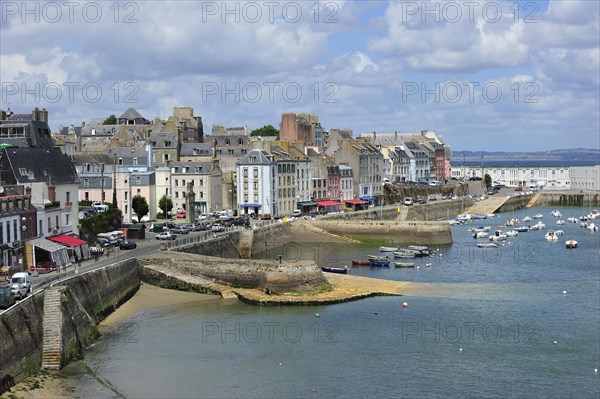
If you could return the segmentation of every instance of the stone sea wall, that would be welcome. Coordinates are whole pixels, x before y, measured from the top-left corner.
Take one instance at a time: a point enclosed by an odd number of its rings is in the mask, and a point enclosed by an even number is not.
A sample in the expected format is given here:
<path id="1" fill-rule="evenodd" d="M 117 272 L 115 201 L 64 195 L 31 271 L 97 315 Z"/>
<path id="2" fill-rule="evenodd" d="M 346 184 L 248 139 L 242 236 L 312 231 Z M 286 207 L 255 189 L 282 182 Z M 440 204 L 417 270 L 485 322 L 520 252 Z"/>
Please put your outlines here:
<path id="1" fill-rule="evenodd" d="M 452 238 L 450 226 L 447 222 L 421 222 L 399 221 L 353 221 L 319 220 L 313 222 L 315 226 L 333 234 L 360 239 L 362 237 L 377 237 L 385 238 L 396 243 L 403 244 L 430 245 L 447 244 L 452 243 Z"/>
<path id="2" fill-rule="evenodd" d="M 41 365 L 43 334 L 42 322 L 43 318 L 44 292 L 40 291 L 20 302 L 18 306 L 14 306 L 10 309 L 0 314 L 0 395 L 12 386 L 38 371 Z"/>

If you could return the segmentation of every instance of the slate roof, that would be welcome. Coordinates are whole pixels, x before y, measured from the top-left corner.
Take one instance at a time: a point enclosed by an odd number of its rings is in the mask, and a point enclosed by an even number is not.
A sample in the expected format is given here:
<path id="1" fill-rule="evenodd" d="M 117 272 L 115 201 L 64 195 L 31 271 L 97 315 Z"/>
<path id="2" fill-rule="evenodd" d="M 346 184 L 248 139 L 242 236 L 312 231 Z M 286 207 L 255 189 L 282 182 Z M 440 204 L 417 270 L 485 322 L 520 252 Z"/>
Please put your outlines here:
<path id="1" fill-rule="evenodd" d="M 3 151 L 0 157 L 0 173 L 1 179 L 6 184 L 13 185 L 36 182 L 45 182 L 51 184 L 60 184 L 79 183 L 79 179 L 74 165 L 66 154 L 63 154 L 59 148 L 55 147 L 46 148 L 34 147 L 24 147 L 22 148 L 10 148 Z"/>
<path id="2" fill-rule="evenodd" d="M 273 163 L 268 154 L 264 150 L 256 149 L 251 151 L 237 162 L 238 165 L 269 165 Z"/>
<path id="3" fill-rule="evenodd" d="M 126 119 L 130 120 L 137 119 L 145 119 L 137 110 L 133 108 L 130 108 L 124 112 L 118 119 Z"/>

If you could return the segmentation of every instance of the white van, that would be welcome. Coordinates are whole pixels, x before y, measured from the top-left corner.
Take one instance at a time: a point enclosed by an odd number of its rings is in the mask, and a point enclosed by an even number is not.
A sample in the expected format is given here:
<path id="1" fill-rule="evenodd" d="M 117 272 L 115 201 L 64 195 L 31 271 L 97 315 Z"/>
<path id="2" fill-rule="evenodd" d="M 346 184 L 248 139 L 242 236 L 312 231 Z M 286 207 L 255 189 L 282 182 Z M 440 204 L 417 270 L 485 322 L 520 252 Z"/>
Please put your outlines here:
<path id="1" fill-rule="evenodd" d="M 108 209 L 108 205 L 103 204 L 95 202 L 92 206 L 93 209 L 97 211 L 95 212 L 101 213 L 106 212 Z"/>
<path id="2" fill-rule="evenodd" d="M 13 274 L 10 281 L 11 286 L 15 284 L 20 284 L 25 288 L 27 293 L 30 294 L 32 291 L 32 287 L 30 278 L 29 273 L 23 272 L 20 272 Z"/>

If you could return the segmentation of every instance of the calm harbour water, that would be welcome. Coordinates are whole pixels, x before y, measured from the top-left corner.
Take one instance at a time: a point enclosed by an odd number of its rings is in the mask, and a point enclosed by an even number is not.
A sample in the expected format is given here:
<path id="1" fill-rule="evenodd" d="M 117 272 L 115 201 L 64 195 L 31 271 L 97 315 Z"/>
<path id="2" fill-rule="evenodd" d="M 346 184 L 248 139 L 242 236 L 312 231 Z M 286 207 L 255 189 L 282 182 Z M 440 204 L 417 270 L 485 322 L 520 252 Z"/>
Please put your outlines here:
<path id="1" fill-rule="evenodd" d="M 600 232 L 592 233 L 576 224 L 556 225 L 549 208 L 534 208 L 452 227 L 454 244 L 438 248 L 437 256 L 415 260 L 419 269 L 351 268 L 351 274 L 396 280 L 432 283 L 419 296 L 381 297 L 335 305 L 315 307 L 261 308 L 218 298 L 192 305 L 165 307 L 135 315 L 104 336 L 85 353 L 85 359 L 71 364 L 62 372 L 73 379 L 78 397 L 176 398 L 253 397 L 395 397 L 418 398 L 440 397 L 481 398 L 598 398 L 600 391 L 600 348 Z M 284 255 L 287 259 L 314 258 L 321 265 L 336 266 L 350 265 L 350 261 L 378 253 L 378 245 L 291 245 L 270 250 L 264 256 Z M 511 217 L 531 216 L 542 212 L 547 230 L 521 233 L 496 249 L 478 249 L 467 228 L 482 225 L 498 226 Z M 566 232 L 557 242 L 546 242 L 544 232 L 557 228 Z M 586 214 L 590 209 L 560 208 L 564 218 Z M 580 248 L 568 251 L 563 243 L 568 239 L 577 239 Z"/>

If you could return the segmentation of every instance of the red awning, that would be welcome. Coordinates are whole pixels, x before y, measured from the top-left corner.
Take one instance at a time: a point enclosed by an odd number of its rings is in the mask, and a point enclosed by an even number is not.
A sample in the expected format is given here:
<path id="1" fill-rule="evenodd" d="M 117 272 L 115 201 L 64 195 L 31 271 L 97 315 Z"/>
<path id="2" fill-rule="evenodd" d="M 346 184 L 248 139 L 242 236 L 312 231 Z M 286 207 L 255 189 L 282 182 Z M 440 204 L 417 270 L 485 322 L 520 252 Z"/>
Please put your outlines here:
<path id="1" fill-rule="evenodd" d="M 364 204 L 368 203 L 368 201 L 357 199 L 349 199 L 344 201 L 351 204 Z"/>
<path id="2" fill-rule="evenodd" d="M 49 240 L 63 244 L 72 247 L 80 246 L 87 243 L 88 242 L 69 235 L 63 234 L 60 235 L 54 236 L 52 237 L 48 237 Z"/>
<path id="3" fill-rule="evenodd" d="M 331 200 L 329 201 L 325 201 L 317 202 L 317 205 L 320 207 L 341 205 L 342 204 L 336 201 L 331 201 Z"/>

